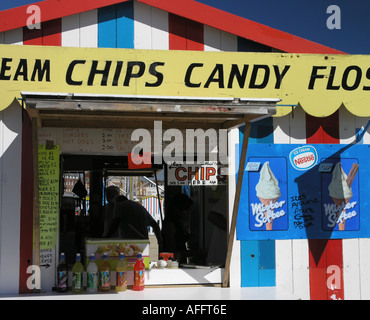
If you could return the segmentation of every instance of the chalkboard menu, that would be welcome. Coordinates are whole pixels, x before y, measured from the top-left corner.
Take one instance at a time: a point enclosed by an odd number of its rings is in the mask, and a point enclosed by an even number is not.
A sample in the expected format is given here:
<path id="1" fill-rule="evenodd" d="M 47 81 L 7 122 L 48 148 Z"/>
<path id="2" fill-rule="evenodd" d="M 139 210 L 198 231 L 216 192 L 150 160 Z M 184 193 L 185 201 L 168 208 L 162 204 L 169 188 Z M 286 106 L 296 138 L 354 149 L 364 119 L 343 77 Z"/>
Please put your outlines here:
<path id="1" fill-rule="evenodd" d="M 59 220 L 59 146 L 46 147 L 45 145 L 39 145 L 38 149 L 39 169 L 39 203 L 40 225 L 40 246 L 42 250 L 55 248 L 56 244 Z"/>

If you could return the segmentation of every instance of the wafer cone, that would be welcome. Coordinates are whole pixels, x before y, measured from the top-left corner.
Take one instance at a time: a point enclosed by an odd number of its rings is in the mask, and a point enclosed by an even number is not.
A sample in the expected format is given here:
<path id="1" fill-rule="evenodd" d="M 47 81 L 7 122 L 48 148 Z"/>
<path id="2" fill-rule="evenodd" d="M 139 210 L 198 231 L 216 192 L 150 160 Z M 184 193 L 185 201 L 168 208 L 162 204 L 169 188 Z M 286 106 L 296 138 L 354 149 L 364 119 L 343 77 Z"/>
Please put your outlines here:
<path id="1" fill-rule="evenodd" d="M 347 198 L 343 199 L 335 198 L 331 197 L 333 201 L 337 208 L 344 206 L 349 203 L 349 202 L 351 198 Z M 345 220 L 343 220 L 343 223 L 338 223 L 338 226 L 340 231 L 344 231 L 345 229 Z M 346 210 L 342 210 L 342 212 L 338 212 L 337 214 L 337 218 L 339 218 L 339 217 L 343 211 L 347 211 Z"/>
<path id="2" fill-rule="evenodd" d="M 277 202 L 279 198 L 271 199 L 267 199 L 261 198 L 259 197 L 260 202 L 265 206 L 272 204 Z M 271 222 L 266 222 L 266 230 L 268 231 L 272 230 L 273 225 L 273 221 L 271 218 Z M 267 212 L 265 212 L 265 217 L 267 216 Z M 272 209 L 271 211 L 273 211 Z"/>
<path id="3" fill-rule="evenodd" d="M 351 186 L 356 176 L 359 169 L 359 165 L 357 163 L 353 163 L 350 171 L 347 177 L 347 183 L 348 187 L 352 187 Z"/>

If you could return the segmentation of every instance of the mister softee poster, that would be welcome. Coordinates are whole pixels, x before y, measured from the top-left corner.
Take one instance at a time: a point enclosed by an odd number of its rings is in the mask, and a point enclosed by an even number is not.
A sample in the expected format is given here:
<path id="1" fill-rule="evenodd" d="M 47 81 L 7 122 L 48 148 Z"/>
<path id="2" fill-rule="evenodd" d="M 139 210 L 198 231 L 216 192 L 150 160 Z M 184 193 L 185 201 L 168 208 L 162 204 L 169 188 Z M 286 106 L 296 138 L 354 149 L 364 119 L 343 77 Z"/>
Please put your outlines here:
<path id="1" fill-rule="evenodd" d="M 249 174 L 250 187 L 249 190 L 250 213 L 249 218 L 250 230 L 258 231 L 267 230 L 265 231 L 276 230 L 288 230 L 287 199 L 287 183 L 286 158 L 249 158 L 250 162 L 255 164 L 255 170 L 250 169 Z"/>
<path id="2" fill-rule="evenodd" d="M 248 146 L 247 162 L 245 169 L 239 209 L 237 229 L 237 236 L 239 240 L 263 239 L 326 239 L 361 238 L 370 237 L 370 217 L 366 213 L 370 199 L 366 192 L 370 187 L 368 179 L 370 171 L 369 146 L 365 145 L 283 145 L 257 144 Z"/>

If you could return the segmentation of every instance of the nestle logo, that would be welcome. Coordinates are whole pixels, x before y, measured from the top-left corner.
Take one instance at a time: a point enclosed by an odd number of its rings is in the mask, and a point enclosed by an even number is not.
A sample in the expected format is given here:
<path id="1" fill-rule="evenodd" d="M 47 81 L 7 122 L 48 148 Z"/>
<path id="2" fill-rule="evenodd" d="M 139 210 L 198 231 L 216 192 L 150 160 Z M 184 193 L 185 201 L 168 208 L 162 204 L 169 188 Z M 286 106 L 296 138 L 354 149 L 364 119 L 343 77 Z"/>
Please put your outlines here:
<path id="1" fill-rule="evenodd" d="M 298 170 L 307 170 L 311 168 L 317 164 L 318 158 L 316 149 L 312 146 L 306 145 L 308 146 L 299 147 L 295 149 L 290 152 L 289 157 L 291 163 L 294 168 Z"/>

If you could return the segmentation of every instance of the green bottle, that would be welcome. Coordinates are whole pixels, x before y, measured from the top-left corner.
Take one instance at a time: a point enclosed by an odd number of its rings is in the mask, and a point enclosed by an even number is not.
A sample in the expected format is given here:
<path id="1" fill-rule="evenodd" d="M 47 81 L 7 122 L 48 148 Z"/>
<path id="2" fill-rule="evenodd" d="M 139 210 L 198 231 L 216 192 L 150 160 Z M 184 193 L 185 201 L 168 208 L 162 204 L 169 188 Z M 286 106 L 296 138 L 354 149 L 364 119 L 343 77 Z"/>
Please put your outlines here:
<path id="1" fill-rule="evenodd" d="M 84 269 L 82 264 L 81 261 L 81 257 L 79 253 L 77 253 L 76 256 L 76 261 L 72 269 L 72 293 L 82 293 L 83 289 L 83 273 Z"/>

